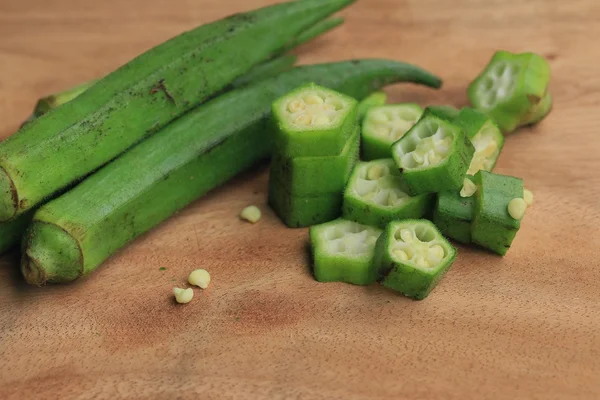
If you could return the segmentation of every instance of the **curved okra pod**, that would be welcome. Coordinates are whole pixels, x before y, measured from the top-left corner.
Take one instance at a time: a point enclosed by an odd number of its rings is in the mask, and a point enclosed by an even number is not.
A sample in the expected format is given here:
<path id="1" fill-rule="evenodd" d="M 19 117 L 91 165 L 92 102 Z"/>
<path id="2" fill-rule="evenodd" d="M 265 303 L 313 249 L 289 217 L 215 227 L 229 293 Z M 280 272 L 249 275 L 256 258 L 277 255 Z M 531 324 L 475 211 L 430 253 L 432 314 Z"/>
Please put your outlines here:
<path id="1" fill-rule="evenodd" d="M 388 158 L 391 156 L 391 148 L 392 144 L 405 135 L 408 130 L 422 117 L 423 110 L 419 105 L 411 103 L 405 103 L 403 104 L 387 105 L 370 108 L 367 113 L 362 126 L 362 153 L 363 159 L 368 161 L 377 159 Z"/>
<path id="2" fill-rule="evenodd" d="M 382 159 L 369 162 L 361 162 L 355 167 L 344 193 L 344 200 L 342 208 L 342 214 L 345 219 L 355 221 L 362 224 L 375 226 L 383 228 L 390 222 L 394 220 L 421 218 L 430 211 L 434 197 L 430 194 L 424 194 L 412 197 L 403 190 L 399 172 L 392 159 Z"/>
<path id="3" fill-rule="evenodd" d="M 437 194 L 437 199 L 433 215 L 433 221 L 436 226 L 444 236 L 462 243 L 467 244 L 471 243 L 471 227 L 473 219 L 475 204 L 474 193 L 472 189 L 465 194 L 465 189 L 467 185 L 474 185 L 473 178 L 467 175 L 465 179 L 465 185 L 462 190 L 456 190 L 444 191 Z M 468 180 L 470 184 L 466 182 Z"/>
<path id="4" fill-rule="evenodd" d="M 385 229 L 377 241 L 372 267 L 380 282 L 385 286 L 412 298 L 419 300 L 426 298 L 451 266 L 456 259 L 456 250 L 439 232 L 432 222 L 425 220 L 405 220 L 391 222 Z"/>
<path id="5" fill-rule="evenodd" d="M 526 121 L 531 112 L 542 100 L 547 92 L 550 79 L 550 68 L 548 62 L 542 57 L 533 53 L 514 54 L 506 51 L 498 51 L 493 57 L 482 73 L 472 82 L 468 89 L 468 96 L 474 107 L 490 116 L 498 125 L 503 133 L 510 133 Z"/>
<path id="6" fill-rule="evenodd" d="M 350 175 L 359 155 L 360 136 L 358 126 L 352 137 L 348 140 L 342 154 L 335 156 L 311 157 L 296 157 L 292 158 L 286 157 L 277 152 L 273 155 L 270 167 L 270 179 L 281 185 L 293 196 L 312 196 L 342 192 L 346 186 Z"/>
<path id="7" fill-rule="evenodd" d="M 515 215 L 511 208 L 514 200 L 525 202 L 523 199 L 524 195 L 523 181 L 518 178 L 490 173 L 482 170 L 474 176 L 474 181 L 477 186 L 475 198 L 473 221 L 471 229 L 472 242 L 495 252 L 500 255 L 505 255 L 510 247 L 520 227 L 520 221 L 523 215 Z"/>
<path id="8" fill-rule="evenodd" d="M 298 88 L 274 102 L 272 110 L 275 127 L 275 142 L 276 150 L 286 157 L 336 156 L 342 152 L 348 140 L 354 132 L 357 125 L 357 102 L 354 98 L 321 86 L 311 83 Z"/>
<path id="9" fill-rule="evenodd" d="M 460 188 L 470 164 L 475 150 L 471 142 L 460 127 L 438 117 L 429 112 L 425 112 L 422 118 L 399 140 L 392 147 L 392 156 L 401 172 L 401 177 L 408 193 L 412 195 L 427 193 L 432 193 Z"/>
<path id="10" fill-rule="evenodd" d="M 343 282 L 358 285 L 368 285 L 375 282 L 376 278 L 372 264 L 376 242 L 382 231 L 379 229 L 340 219 L 332 222 L 310 227 L 310 233 L 311 247 L 313 256 L 314 274 L 316 280 L 320 282 Z"/>
<path id="11" fill-rule="evenodd" d="M 387 95 L 384 91 L 379 91 L 371 94 L 366 98 L 360 102 L 359 101 L 358 108 L 358 112 L 357 110 L 359 121 L 362 121 L 365 117 L 368 111 L 373 107 L 382 106 L 386 104 L 387 100 Z"/>

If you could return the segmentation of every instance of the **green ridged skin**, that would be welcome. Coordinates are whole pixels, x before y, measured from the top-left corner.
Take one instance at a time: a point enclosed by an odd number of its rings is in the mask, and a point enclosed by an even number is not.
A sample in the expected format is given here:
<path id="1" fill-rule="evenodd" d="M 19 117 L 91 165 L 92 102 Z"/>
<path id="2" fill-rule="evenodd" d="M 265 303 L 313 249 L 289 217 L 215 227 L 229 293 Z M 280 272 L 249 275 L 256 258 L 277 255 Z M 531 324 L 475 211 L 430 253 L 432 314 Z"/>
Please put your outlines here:
<path id="1" fill-rule="evenodd" d="M 339 193 L 343 191 L 359 155 L 360 136 L 358 127 L 354 135 L 348 140 L 342 153 L 338 156 L 320 157 L 305 157 L 289 158 L 277 153 L 273 155 L 270 168 L 270 179 L 281 185 L 294 196 L 314 196 L 324 194 Z"/>
<path id="2" fill-rule="evenodd" d="M 419 105 L 412 103 L 399 104 L 378 106 L 370 108 L 366 115 L 362 124 L 362 156 L 363 160 L 367 161 L 387 158 L 391 157 L 391 145 L 398 140 L 408 132 L 421 117 L 423 113 L 423 109 Z"/>
<path id="3" fill-rule="evenodd" d="M 377 241 L 372 267 L 379 281 L 386 287 L 416 300 L 426 299 L 454 262 L 456 257 L 456 250 L 439 232 L 432 222 L 425 220 L 405 220 L 392 222 L 388 225 Z M 440 257 L 434 257 L 429 254 L 435 246 L 439 247 L 441 252 Z M 402 251 L 409 259 L 401 259 L 396 251 Z M 412 233 L 406 236 L 406 230 Z"/>
<path id="4" fill-rule="evenodd" d="M 473 158 L 475 150 L 471 142 L 460 127 L 447 121 L 437 117 L 430 112 L 425 112 L 423 116 L 410 131 L 392 146 L 392 152 L 393 158 L 401 172 L 401 176 L 406 192 L 413 196 L 426 193 L 436 193 L 441 191 L 457 189 L 462 187 L 465 175 Z M 435 157 L 432 161 L 431 153 Z"/>
<path id="5" fill-rule="evenodd" d="M 0 254 L 1 254 L 13 248 L 20 240 L 23 233 L 31 221 L 34 213 L 31 211 L 27 213 L 8 221 L 0 222 Z"/>
<path id="6" fill-rule="evenodd" d="M 460 110 L 452 106 L 446 105 L 441 105 L 437 106 L 427 106 L 427 110 L 434 115 L 442 119 L 452 122 L 459 116 Z"/>
<path id="7" fill-rule="evenodd" d="M 268 129 L 272 101 L 302 83 L 311 80 L 361 99 L 382 85 L 409 80 L 439 87 L 439 79 L 428 73 L 411 65 L 385 60 L 366 60 L 300 67 L 275 77 L 223 95 L 187 114 L 92 175 L 64 195 L 41 207 L 36 214 L 23 243 L 22 273 L 28 283 L 40 285 L 49 282 L 63 282 L 75 279 L 93 271 L 107 258 L 129 242 L 166 219 L 175 212 L 233 176 L 268 156 L 272 150 L 272 133 Z M 56 236 L 68 235 L 77 245 L 79 252 L 72 251 L 65 257 L 47 234 L 37 235 L 39 223 L 56 227 L 45 231 L 53 231 Z M 59 270 L 54 267 L 59 264 L 69 266 Z M 65 243 L 69 240 L 57 238 Z"/>
<path id="8" fill-rule="evenodd" d="M 273 181 L 269 181 L 268 198 L 268 202 L 270 206 L 282 222 L 289 228 L 302 228 L 331 221 L 341 216 L 342 197 L 342 193 L 336 193 L 311 196 L 294 196 L 290 193 L 281 185 L 277 182 Z"/>
<path id="9" fill-rule="evenodd" d="M 13 195 L 0 200 L 0 221 L 9 219 L 34 207 L 53 194 L 105 164 L 145 138 L 158 131 L 174 119 L 226 89 L 229 84 L 255 66 L 276 54 L 303 31 L 349 4 L 353 0 L 303 0 L 278 5 L 243 14 L 239 14 L 195 29 L 157 46 L 101 80 L 75 99 L 37 119 L 25 124 L 21 130 L 0 144 L 0 165 L 6 173 L 0 177 L 0 186 L 13 186 Z"/>
<path id="10" fill-rule="evenodd" d="M 368 285 L 376 282 L 376 276 L 371 268 L 376 242 L 382 231 L 378 229 L 353 222 L 341 219 L 312 227 L 309 230 L 313 260 L 314 278 L 320 282 L 342 282 L 357 285 Z"/>
<path id="11" fill-rule="evenodd" d="M 533 53 L 514 54 L 506 51 L 498 51 L 484 70 L 471 84 L 468 89 L 468 97 L 475 108 L 491 117 L 498 125 L 504 134 L 512 133 L 527 117 L 531 112 L 542 100 L 547 91 L 550 80 L 550 67 L 547 61 L 542 57 Z"/>
<path id="12" fill-rule="evenodd" d="M 471 244 L 471 227 L 474 215 L 475 201 L 475 197 L 462 197 L 459 190 L 452 190 L 438 193 L 433 216 L 433 221 L 436 226 L 445 237 L 452 239 L 464 244 Z M 467 175 L 466 179 L 473 181 L 473 178 Z"/>
<path id="13" fill-rule="evenodd" d="M 394 220 L 413 219 L 421 218 L 431 211 L 435 195 L 425 194 L 412 197 L 403 191 L 399 170 L 392 159 L 383 159 L 369 162 L 361 162 L 356 165 L 344 193 L 344 200 L 342 208 L 342 214 L 343 218 L 359 223 L 378 227 L 383 229 L 389 223 Z"/>
<path id="14" fill-rule="evenodd" d="M 99 80 L 93 80 L 69 89 L 43 98 L 39 100 L 34 109 L 33 116 L 37 118 L 58 107 L 76 98 L 86 91 Z"/>
<path id="15" fill-rule="evenodd" d="M 485 171 L 479 171 L 474 178 L 476 185 L 474 216 L 471 230 L 472 242 L 503 256 L 507 253 L 520 227 L 520 221 L 511 217 L 508 212 L 508 204 L 515 198 L 523 198 L 523 181 L 518 178 L 490 173 Z"/>
<path id="16" fill-rule="evenodd" d="M 361 121 L 365 118 L 368 111 L 373 107 L 382 106 L 386 104 L 387 100 L 387 94 L 381 90 L 377 92 L 373 93 L 359 103 L 357 112 L 359 121 Z"/>
<path id="17" fill-rule="evenodd" d="M 547 92 L 542 100 L 537 106 L 533 108 L 531 112 L 524 120 L 520 126 L 527 126 L 536 124 L 540 122 L 549 114 L 552 109 L 553 103 L 553 99 L 551 93 Z"/>
<path id="18" fill-rule="evenodd" d="M 333 17 L 326 20 L 320 22 L 314 25 L 306 30 L 296 37 L 289 49 L 302 45 L 312 40 L 317 37 L 322 35 L 342 25 L 345 21 L 343 17 Z"/>
<path id="19" fill-rule="evenodd" d="M 302 86 L 276 100 L 273 104 L 272 112 L 275 129 L 275 141 L 276 151 L 286 157 L 299 157 L 336 156 L 342 152 L 348 140 L 355 131 L 357 124 L 357 102 L 354 98 L 324 87 L 311 83 Z M 314 104 L 309 103 L 314 99 L 321 102 Z M 329 111 L 321 110 L 326 106 L 330 107 Z M 322 117 L 326 121 L 319 121 Z"/>

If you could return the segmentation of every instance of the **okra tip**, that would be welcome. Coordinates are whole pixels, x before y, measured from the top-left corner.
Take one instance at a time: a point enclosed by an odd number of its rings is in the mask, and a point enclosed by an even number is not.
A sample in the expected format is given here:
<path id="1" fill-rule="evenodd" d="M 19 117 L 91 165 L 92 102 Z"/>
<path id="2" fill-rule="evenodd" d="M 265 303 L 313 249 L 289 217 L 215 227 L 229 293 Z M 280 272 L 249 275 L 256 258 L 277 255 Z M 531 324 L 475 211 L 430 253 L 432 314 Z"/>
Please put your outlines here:
<path id="1" fill-rule="evenodd" d="M 0 167 L 0 221 L 7 221 L 14 217 L 17 212 L 17 198 L 16 193 L 13 182 L 11 178 L 8 174 L 4 168 Z"/>
<path id="2" fill-rule="evenodd" d="M 27 283 L 40 286 L 49 282 L 53 283 L 73 281 L 83 274 L 83 262 L 80 248 L 76 240 L 66 231 L 57 225 L 35 220 L 30 226 L 24 236 L 22 247 L 21 272 Z"/>

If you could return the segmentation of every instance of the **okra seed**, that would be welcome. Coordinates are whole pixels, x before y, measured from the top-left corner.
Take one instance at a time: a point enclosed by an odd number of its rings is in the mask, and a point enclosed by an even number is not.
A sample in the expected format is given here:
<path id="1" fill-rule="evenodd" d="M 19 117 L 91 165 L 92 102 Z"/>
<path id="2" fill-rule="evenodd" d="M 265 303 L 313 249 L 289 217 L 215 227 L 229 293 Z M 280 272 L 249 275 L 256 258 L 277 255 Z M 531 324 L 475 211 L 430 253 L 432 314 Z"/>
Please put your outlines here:
<path id="1" fill-rule="evenodd" d="M 193 289 L 189 288 L 185 289 L 179 288 L 173 288 L 173 293 L 177 302 L 181 304 L 185 304 L 189 303 L 192 299 L 194 295 Z"/>
<path id="2" fill-rule="evenodd" d="M 384 176 L 385 172 L 384 167 L 380 165 L 376 165 L 372 167 L 368 170 L 367 177 L 370 180 L 377 180 Z"/>
<path id="3" fill-rule="evenodd" d="M 460 192 L 460 196 L 464 198 L 468 198 L 473 196 L 477 191 L 477 186 L 469 179 L 465 178 L 463 184 L 463 186 Z"/>
<path id="4" fill-rule="evenodd" d="M 395 250 L 394 252 L 394 256 L 398 259 L 402 261 L 406 261 L 410 259 L 409 258 L 406 252 L 402 250 Z"/>
<path id="5" fill-rule="evenodd" d="M 203 269 L 196 269 L 189 274 L 188 281 L 191 285 L 197 286 L 203 289 L 206 289 L 210 283 L 211 279 L 209 272 Z"/>
<path id="6" fill-rule="evenodd" d="M 310 105 L 312 105 L 323 104 L 324 102 L 323 98 L 315 94 L 312 94 L 305 97 L 305 102 Z"/>
<path id="7" fill-rule="evenodd" d="M 425 268 L 430 266 L 429 262 L 427 261 L 425 257 L 421 256 L 416 259 L 416 264 L 421 267 L 425 267 Z"/>
<path id="8" fill-rule="evenodd" d="M 376 123 L 383 124 L 384 124 L 388 123 L 388 116 L 383 112 L 376 112 L 378 113 L 373 113 L 371 116 L 371 120 Z"/>
<path id="9" fill-rule="evenodd" d="M 527 208 L 527 204 L 524 199 L 520 198 L 516 198 L 511 200 L 508 206 L 508 212 L 511 217 L 517 220 L 521 220 L 524 216 Z"/>
<path id="10" fill-rule="evenodd" d="M 305 106 L 303 102 L 299 100 L 293 100 L 289 103 L 288 107 L 288 111 L 292 113 L 296 113 L 301 111 L 305 109 Z"/>
<path id="11" fill-rule="evenodd" d="M 329 117 L 327 116 L 322 115 L 315 118 L 314 124 L 317 125 L 327 125 L 331 122 Z"/>
<path id="12" fill-rule="evenodd" d="M 306 114 L 302 114 L 297 118 L 296 119 L 294 122 L 299 125 L 310 125 L 312 121 L 312 119 L 310 115 Z"/>
<path id="13" fill-rule="evenodd" d="M 439 245 L 434 245 L 428 250 L 428 254 L 432 257 L 436 258 L 439 260 L 443 259 L 445 254 L 444 249 Z"/>
<path id="14" fill-rule="evenodd" d="M 259 208 L 253 205 L 247 207 L 243 209 L 240 215 L 241 218 L 249 222 L 253 223 L 253 224 L 258 222 L 261 218 L 262 214 Z"/>
<path id="15" fill-rule="evenodd" d="M 532 206 L 534 201 L 534 197 L 532 192 L 530 190 L 526 189 L 524 189 L 524 200 L 527 204 L 528 206 Z"/>
<path id="16" fill-rule="evenodd" d="M 408 229 L 401 229 L 400 233 L 400 237 L 402 240 L 403 241 L 407 243 L 411 243 L 414 239 L 414 235 L 412 231 Z"/>

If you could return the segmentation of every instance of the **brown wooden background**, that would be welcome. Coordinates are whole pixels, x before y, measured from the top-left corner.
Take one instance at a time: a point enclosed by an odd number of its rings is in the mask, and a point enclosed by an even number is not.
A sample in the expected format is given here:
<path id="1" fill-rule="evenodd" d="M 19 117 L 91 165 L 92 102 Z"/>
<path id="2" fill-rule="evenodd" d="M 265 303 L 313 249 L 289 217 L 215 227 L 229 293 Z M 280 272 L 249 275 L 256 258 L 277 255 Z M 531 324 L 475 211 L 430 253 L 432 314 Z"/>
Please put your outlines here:
<path id="1" fill-rule="evenodd" d="M 265 206 L 266 168 L 253 171 L 199 201 L 122 251 L 91 277 L 75 284 L 40 288 L 25 286 L 16 269 L 17 254 L 0 258 L 0 398 L 43 398 L 364 399 L 600 399 L 600 44 L 600 3 L 595 0 L 362 0 L 346 12 L 346 26 L 297 52 L 305 63 L 360 57 L 385 57 L 415 62 L 441 75 L 447 84 L 440 93 L 405 85 L 389 89 L 392 100 L 464 105 L 466 86 L 497 49 L 539 52 L 552 62 L 555 108 L 550 117 L 537 127 L 509 137 L 497 171 L 523 177 L 536 196 L 536 203 L 527 216 L 514 247 L 504 259 L 479 251 L 461 248 L 457 263 L 427 301 L 412 302 L 378 287 L 363 288 L 340 284 L 317 284 L 311 277 L 305 252 L 306 230 L 286 230 Z M 167 0 L 0 0 L 0 134 L 9 135 L 27 115 L 38 97 L 105 74 L 143 51 L 181 31 L 231 13 L 273 3 L 268 0 Z M 200 266 L 212 272 L 213 284 L 186 306 L 176 306 L 171 299 L 171 287 L 183 283 L 189 271 Z M 254 202 L 265 210 L 265 218 L 256 226 L 239 222 L 237 212 Z"/>

